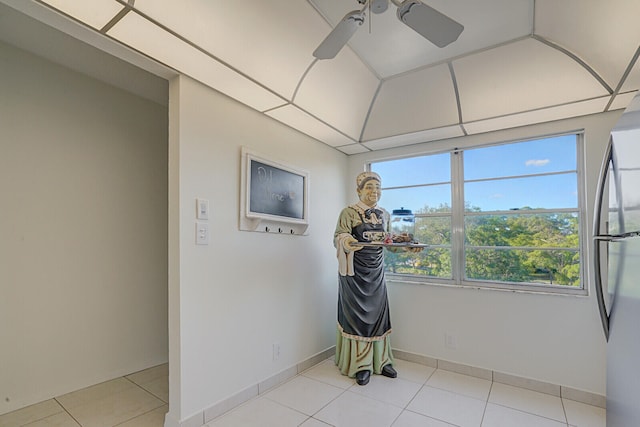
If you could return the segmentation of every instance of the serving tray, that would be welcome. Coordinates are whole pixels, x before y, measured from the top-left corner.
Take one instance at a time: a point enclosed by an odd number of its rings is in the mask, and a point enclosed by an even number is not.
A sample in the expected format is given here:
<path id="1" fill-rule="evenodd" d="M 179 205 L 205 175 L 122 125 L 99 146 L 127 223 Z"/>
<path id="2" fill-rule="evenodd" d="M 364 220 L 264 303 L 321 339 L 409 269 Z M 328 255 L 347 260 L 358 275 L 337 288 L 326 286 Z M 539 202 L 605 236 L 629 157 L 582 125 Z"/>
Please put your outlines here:
<path id="1" fill-rule="evenodd" d="M 387 247 L 410 248 L 425 248 L 430 246 L 426 244 L 412 243 L 394 243 L 372 242 L 353 242 L 352 245 L 354 246 L 377 247 Z"/>

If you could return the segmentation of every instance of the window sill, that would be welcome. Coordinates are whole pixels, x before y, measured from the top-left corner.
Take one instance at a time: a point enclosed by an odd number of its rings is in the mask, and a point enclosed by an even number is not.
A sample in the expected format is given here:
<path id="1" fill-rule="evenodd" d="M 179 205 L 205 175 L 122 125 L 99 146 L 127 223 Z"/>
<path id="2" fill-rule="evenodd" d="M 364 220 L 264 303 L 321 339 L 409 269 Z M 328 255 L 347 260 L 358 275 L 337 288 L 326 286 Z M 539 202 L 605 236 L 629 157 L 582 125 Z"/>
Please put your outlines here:
<path id="1" fill-rule="evenodd" d="M 385 273 L 385 278 L 388 283 L 394 283 L 435 286 L 444 287 L 466 289 L 472 289 L 494 291 L 544 295 L 588 297 L 590 292 L 586 289 L 558 286 L 532 285 L 529 284 L 516 286 L 509 284 L 497 282 L 484 282 L 466 281 L 459 283 L 455 283 L 450 280 L 431 278 L 416 277 L 390 273 Z"/>

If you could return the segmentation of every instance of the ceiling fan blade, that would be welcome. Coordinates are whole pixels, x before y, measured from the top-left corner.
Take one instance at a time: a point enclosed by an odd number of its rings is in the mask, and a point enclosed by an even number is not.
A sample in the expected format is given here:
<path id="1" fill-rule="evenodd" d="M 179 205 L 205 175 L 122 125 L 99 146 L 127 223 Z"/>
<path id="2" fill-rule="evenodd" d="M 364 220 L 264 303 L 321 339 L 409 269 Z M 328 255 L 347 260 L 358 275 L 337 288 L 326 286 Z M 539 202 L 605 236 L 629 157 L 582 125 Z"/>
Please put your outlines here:
<path id="1" fill-rule="evenodd" d="M 444 47 L 458 39 L 464 28 L 464 26 L 429 6 L 418 0 L 406 0 L 398 6 L 397 14 L 398 18 L 405 24 L 440 48 Z"/>
<path id="2" fill-rule="evenodd" d="M 333 29 L 313 53 L 313 56 L 319 59 L 333 59 L 338 53 L 346 44 L 356 31 L 364 22 L 365 15 L 364 11 L 356 10 L 355 11 L 349 12 Z"/>

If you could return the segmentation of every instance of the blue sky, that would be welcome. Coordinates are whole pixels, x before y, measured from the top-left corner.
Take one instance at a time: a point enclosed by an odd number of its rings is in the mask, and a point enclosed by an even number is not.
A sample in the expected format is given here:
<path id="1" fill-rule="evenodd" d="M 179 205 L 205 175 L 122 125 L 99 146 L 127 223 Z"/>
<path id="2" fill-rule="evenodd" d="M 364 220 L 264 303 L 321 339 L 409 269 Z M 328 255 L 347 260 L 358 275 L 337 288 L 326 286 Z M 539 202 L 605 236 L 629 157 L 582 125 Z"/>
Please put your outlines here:
<path id="1" fill-rule="evenodd" d="M 516 177 L 524 175 L 558 172 L 576 171 L 576 135 L 568 135 L 539 140 L 464 150 L 464 171 L 465 181 L 499 177 Z M 528 206 L 534 208 L 577 208 L 577 180 L 574 172 L 565 174 L 528 178 L 517 178 L 489 181 L 467 182 L 465 186 L 465 200 L 473 206 L 479 206 L 483 211 L 496 210 L 506 210 Z M 372 164 L 372 169 L 380 174 L 383 180 L 383 188 L 426 183 L 448 182 L 450 178 L 450 167 L 449 152 L 430 156 L 381 162 Z M 380 204 L 390 211 L 401 207 L 416 210 L 428 205 L 435 206 L 445 203 L 451 206 L 451 186 L 446 184 L 426 187 L 392 190 L 384 190 Z"/>

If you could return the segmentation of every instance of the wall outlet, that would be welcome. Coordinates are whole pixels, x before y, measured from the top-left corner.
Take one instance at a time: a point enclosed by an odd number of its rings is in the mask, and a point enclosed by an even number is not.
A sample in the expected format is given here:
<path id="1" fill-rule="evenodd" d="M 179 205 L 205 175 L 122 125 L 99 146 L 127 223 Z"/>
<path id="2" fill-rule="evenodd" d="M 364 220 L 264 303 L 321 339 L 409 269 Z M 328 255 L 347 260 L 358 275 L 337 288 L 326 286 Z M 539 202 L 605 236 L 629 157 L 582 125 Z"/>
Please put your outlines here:
<path id="1" fill-rule="evenodd" d="M 279 359 L 280 355 L 280 344 L 278 343 L 273 343 L 272 346 L 272 353 L 273 361 L 275 361 Z"/>
<path id="2" fill-rule="evenodd" d="M 457 349 L 457 338 L 453 335 L 446 333 L 445 334 L 445 348 L 452 349 Z"/>

